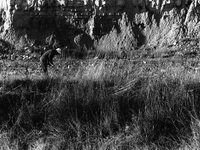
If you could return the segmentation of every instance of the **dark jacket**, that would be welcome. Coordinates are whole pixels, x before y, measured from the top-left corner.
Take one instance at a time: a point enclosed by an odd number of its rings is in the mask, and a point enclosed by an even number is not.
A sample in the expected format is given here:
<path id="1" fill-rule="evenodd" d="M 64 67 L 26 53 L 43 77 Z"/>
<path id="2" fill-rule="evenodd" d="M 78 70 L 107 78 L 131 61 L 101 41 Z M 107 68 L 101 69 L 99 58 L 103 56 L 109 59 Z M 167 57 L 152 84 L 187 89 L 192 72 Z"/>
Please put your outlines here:
<path id="1" fill-rule="evenodd" d="M 52 49 L 47 51 L 41 56 L 40 61 L 42 63 L 48 65 L 53 65 L 53 59 L 55 55 L 59 55 L 59 53 L 55 50 L 54 49 L 52 50 Z"/>

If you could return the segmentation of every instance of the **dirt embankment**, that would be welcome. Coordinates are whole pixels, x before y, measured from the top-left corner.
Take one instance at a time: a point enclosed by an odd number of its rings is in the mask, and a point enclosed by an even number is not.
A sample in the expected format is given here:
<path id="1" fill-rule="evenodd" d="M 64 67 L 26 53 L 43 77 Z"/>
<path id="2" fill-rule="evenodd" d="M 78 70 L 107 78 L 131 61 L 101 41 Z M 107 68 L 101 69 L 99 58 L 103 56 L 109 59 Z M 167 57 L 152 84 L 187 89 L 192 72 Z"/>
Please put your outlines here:
<path id="1" fill-rule="evenodd" d="M 197 0 L 186 0 L 182 1 L 178 0 L 169 0 L 171 1 L 163 0 L 123 0 L 111 1 L 107 2 L 103 0 L 94 2 L 85 0 L 85 1 L 77 0 L 79 1 L 55 0 L 57 1 L 49 0 L 37 0 L 31 1 L 23 0 L 13 1 L 15 0 L 7 1 L 9 0 L 0 2 L 1 13 L 0 26 L 1 38 L 14 43 L 21 38 L 18 38 L 25 35 L 28 39 L 38 39 L 40 43 L 44 43 L 46 38 L 54 32 L 57 36 L 58 40 L 63 44 L 68 43 L 70 38 L 71 38 L 81 30 L 90 30 L 89 33 L 93 33 L 99 35 L 108 33 L 116 22 L 122 12 L 126 12 L 131 22 L 132 22 L 135 36 L 138 41 L 139 45 L 146 44 L 153 46 L 162 46 L 174 44 L 184 37 L 196 38 L 199 37 L 200 23 L 200 2 Z M 91 20 L 88 24 L 89 19 L 96 15 L 94 24 L 97 25 L 93 28 L 91 28 Z M 94 28 L 94 32 L 90 31 Z"/>

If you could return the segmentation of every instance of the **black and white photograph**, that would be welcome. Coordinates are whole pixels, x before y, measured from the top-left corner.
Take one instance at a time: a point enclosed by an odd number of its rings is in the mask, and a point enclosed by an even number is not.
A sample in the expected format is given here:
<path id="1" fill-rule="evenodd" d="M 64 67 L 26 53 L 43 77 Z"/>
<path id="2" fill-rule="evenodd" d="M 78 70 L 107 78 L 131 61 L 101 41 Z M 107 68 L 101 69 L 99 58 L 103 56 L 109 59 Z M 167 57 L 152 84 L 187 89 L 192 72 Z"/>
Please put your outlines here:
<path id="1" fill-rule="evenodd" d="M 200 150 L 200 0 L 0 0 L 0 150 Z"/>

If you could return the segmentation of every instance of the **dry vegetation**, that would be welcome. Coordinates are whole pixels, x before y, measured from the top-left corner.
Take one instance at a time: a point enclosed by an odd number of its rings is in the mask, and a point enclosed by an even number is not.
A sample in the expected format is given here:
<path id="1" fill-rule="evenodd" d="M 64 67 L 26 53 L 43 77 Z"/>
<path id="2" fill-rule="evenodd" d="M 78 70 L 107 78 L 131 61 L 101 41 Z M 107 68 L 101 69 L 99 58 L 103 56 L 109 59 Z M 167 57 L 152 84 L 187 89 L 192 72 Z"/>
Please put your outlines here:
<path id="1" fill-rule="evenodd" d="M 4 60 L 0 61 L 1 68 L 0 73 L 0 145 L 1 149 L 19 150 L 23 149 L 36 150 L 72 150 L 77 149 L 84 150 L 101 150 L 164 149 L 199 149 L 200 145 L 199 141 L 200 137 L 199 113 L 200 103 L 200 74 L 198 56 L 198 49 L 195 49 L 196 55 L 191 58 L 185 55 L 184 51 L 190 52 L 190 47 L 183 51 L 183 47 L 157 49 L 155 50 L 144 47 L 140 49 L 135 49 L 134 35 L 129 35 L 132 31 L 129 24 L 125 24 L 120 27 L 122 32 L 118 34 L 114 30 L 108 35 L 102 38 L 97 46 L 97 51 L 108 56 L 103 59 L 88 59 L 80 60 L 71 58 L 63 59 L 57 59 L 55 63 L 58 69 L 49 68 L 49 78 L 45 78 L 42 74 L 37 60 L 14 60 L 16 61 Z M 130 57 L 123 59 L 108 51 L 120 52 L 123 48 Z M 173 56 L 169 58 L 161 58 L 161 54 L 167 54 L 173 52 Z M 111 39 L 117 40 L 110 43 Z M 178 55 L 181 51 L 182 55 Z"/>
<path id="2" fill-rule="evenodd" d="M 92 59 L 83 61 L 79 61 L 74 59 L 69 59 L 66 61 L 56 62 L 60 71 L 59 75 L 52 67 L 50 70 L 50 77 L 45 79 L 38 70 L 36 62 L 17 62 L 11 62 L 7 61 L 3 63 L 3 68 L 1 72 L 1 92 L 0 96 L 1 118 L 1 147 L 8 149 L 24 149 L 28 148 L 33 150 L 40 149 L 145 149 L 149 149 L 153 148 L 162 149 L 180 148 L 187 149 L 198 149 L 199 147 L 199 94 L 200 74 L 199 70 L 189 68 L 196 60 L 192 59 L 187 61 L 167 59 L 154 60 L 150 59 L 136 61 L 123 59 L 96 60 Z M 14 76 L 11 72 L 15 72 Z"/>

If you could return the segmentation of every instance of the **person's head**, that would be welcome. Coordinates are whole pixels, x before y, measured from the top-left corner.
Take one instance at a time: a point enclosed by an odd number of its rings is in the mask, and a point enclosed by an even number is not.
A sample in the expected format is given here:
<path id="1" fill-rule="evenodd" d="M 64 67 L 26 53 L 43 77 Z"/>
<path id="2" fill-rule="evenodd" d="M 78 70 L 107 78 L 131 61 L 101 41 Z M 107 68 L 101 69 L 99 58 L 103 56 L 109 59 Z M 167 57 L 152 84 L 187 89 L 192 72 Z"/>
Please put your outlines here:
<path id="1" fill-rule="evenodd" d="M 56 50 L 60 55 L 61 53 L 61 48 L 57 48 Z"/>

